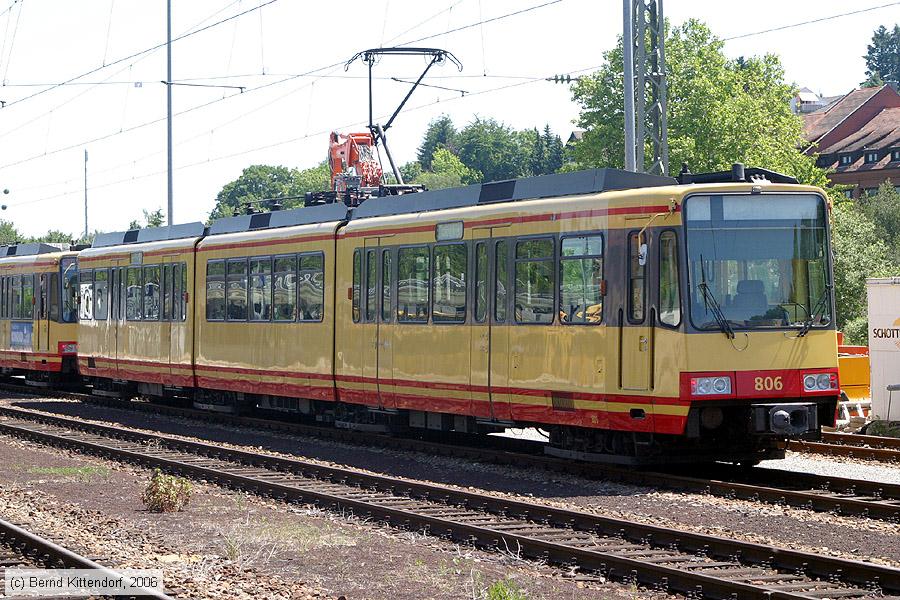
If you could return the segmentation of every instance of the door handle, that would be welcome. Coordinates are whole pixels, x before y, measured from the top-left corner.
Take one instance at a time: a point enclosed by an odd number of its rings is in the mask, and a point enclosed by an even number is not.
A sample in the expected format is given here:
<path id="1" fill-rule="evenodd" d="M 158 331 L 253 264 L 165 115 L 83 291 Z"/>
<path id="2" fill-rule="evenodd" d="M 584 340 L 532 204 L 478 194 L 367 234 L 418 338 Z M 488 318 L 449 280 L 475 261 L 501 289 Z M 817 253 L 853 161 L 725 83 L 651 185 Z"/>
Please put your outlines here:
<path id="1" fill-rule="evenodd" d="M 645 336 L 640 336 L 639 339 L 639 351 L 643 352 L 647 351 L 648 347 L 648 338 Z"/>

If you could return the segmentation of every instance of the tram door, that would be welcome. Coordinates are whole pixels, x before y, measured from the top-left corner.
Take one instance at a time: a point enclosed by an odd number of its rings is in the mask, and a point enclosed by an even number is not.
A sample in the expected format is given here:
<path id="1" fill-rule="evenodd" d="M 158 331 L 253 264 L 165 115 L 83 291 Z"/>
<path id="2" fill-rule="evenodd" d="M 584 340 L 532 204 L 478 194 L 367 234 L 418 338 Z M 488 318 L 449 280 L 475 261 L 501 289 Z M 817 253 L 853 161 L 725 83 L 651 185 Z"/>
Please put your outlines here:
<path id="1" fill-rule="evenodd" d="M 49 315 L 50 273 L 41 273 L 36 275 L 37 290 L 36 297 L 35 317 L 37 328 L 36 352 L 50 352 L 50 326 Z"/>
<path id="2" fill-rule="evenodd" d="M 361 319 L 363 323 L 363 375 L 367 391 L 375 396 L 367 402 L 382 408 L 391 408 L 395 406 L 391 384 L 393 379 L 393 349 L 390 323 L 392 323 L 394 315 L 392 300 L 393 280 L 395 269 L 392 249 L 384 246 L 382 238 L 366 238 L 364 245 L 362 260 L 362 278 Z"/>
<path id="3" fill-rule="evenodd" d="M 175 264 L 179 262 L 176 257 L 167 256 L 162 258 L 159 276 L 159 295 L 160 329 L 159 360 L 164 366 L 159 370 L 167 375 L 172 375 L 173 324 L 175 313 L 175 279 L 176 273 Z"/>
<path id="4" fill-rule="evenodd" d="M 511 420 L 508 389 L 509 379 L 509 331 L 506 326 L 508 302 L 507 293 L 509 286 L 509 241 L 496 239 L 504 228 L 483 228 L 472 230 L 474 268 L 473 275 L 474 286 L 470 352 L 471 360 L 472 414 L 499 420 Z"/>
<path id="5" fill-rule="evenodd" d="M 636 229 L 628 232 L 627 242 L 625 296 L 624 306 L 621 310 L 620 329 L 621 351 L 620 376 L 621 388 L 625 390 L 649 390 L 652 349 L 652 343 L 647 301 L 647 266 L 649 254 L 649 233 L 640 234 L 640 230 Z"/>

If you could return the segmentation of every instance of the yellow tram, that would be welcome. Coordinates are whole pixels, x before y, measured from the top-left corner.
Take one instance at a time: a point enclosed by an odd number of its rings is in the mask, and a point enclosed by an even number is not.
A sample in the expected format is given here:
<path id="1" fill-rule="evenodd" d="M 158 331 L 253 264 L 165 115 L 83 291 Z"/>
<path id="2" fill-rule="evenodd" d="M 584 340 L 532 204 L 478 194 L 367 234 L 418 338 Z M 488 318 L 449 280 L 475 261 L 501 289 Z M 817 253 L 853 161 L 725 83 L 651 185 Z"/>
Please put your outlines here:
<path id="1" fill-rule="evenodd" d="M 76 252 L 70 250 L 68 245 L 34 243 L 0 247 L 0 367 L 5 374 L 24 373 L 31 384 L 49 383 L 76 373 L 75 362 L 77 351 L 77 287 Z"/>
<path id="2" fill-rule="evenodd" d="M 221 409 L 260 408 L 299 412 L 351 428 L 430 429 L 480 433 L 516 426 L 537 426 L 549 431 L 552 452 L 569 456 L 623 462 L 726 460 L 749 462 L 780 455 L 776 442 L 787 437 L 814 437 L 833 420 L 838 391 L 827 199 L 821 191 L 763 169 L 668 178 L 603 169 L 435 191 L 371 198 L 352 208 L 339 203 L 222 219 L 203 231 L 201 224 L 122 234 L 80 254 L 82 305 L 90 292 L 95 308 L 79 322 L 80 368 L 97 386 L 190 397 L 202 407 Z M 97 311 L 105 293 L 111 310 Z M 141 244 L 140 236 L 166 238 Z M 166 309 L 169 297 L 182 308 Z"/>

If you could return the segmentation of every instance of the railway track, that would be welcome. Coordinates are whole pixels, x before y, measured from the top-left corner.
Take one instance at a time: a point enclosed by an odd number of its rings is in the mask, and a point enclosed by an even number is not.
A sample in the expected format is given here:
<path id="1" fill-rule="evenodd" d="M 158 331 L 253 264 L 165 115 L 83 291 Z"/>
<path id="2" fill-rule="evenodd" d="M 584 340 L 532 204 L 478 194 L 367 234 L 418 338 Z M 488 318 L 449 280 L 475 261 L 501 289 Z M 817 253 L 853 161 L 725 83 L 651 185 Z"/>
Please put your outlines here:
<path id="1" fill-rule="evenodd" d="M 88 569 L 98 571 L 111 576 L 116 576 L 114 572 L 90 560 L 37 535 L 4 520 L 0 519 L 0 597 L 7 597 L 5 586 L 5 572 L 7 568 L 21 568 Z M 160 600 L 172 600 L 170 596 L 150 590 L 139 597 Z M 96 598 L 96 596 L 65 596 L 70 600 Z M 32 600 L 42 599 L 31 595 Z"/>
<path id="2" fill-rule="evenodd" d="M 294 502 L 312 503 L 453 539 L 577 568 L 600 579 L 609 578 L 699 597 L 788 600 L 819 598 L 863 598 L 873 596 L 900 598 L 900 569 L 725 538 L 676 530 L 504 498 L 432 484 L 416 482 L 175 438 L 167 435 L 143 433 L 15 408 L 0 408 L 0 432 L 42 443 L 138 464 Z"/>
<path id="3" fill-rule="evenodd" d="M 64 394 L 90 404 L 197 420 L 222 425 L 245 427 L 310 436 L 359 445 L 363 444 L 409 451 L 416 451 L 525 468 L 541 468 L 555 473 L 564 472 L 584 477 L 597 478 L 635 485 L 684 490 L 721 497 L 787 505 L 818 511 L 872 518 L 900 523 L 900 485 L 771 469 L 740 470 L 727 465 L 706 468 L 706 478 L 674 472 L 642 471 L 592 463 L 584 463 L 543 456 L 543 443 L 490 436 L 491 446 L 475 447 L 403 437 L 398 437 L 319 426 L 211 412 L 156 403 L 138 402 L 79 393 Z M 23 394 L 35 395 L 33 388 L 3 384 L 3 388 Z"/>
<path id="4" fill-rule="evenodd" d="M 889 462 L 900 462 L 900 438 L 890 438 L 886 437 L 830 432 L 825 432 L 821 442 L 790 441 L 787 445 L 787 449 L 792 451 L 803 452 L 868 460 L 873 460 Z"/>

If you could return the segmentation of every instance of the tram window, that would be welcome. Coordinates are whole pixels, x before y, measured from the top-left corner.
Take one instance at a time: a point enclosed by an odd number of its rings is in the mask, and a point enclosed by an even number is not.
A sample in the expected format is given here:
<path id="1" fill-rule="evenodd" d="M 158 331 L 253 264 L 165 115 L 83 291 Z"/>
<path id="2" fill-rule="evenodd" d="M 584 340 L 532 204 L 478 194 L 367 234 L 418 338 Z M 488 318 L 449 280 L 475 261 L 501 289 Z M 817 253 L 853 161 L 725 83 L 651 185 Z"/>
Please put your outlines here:
<path id="1" fill-rule="evenodd" d="M 323 320 L 324 304 L 324 257 L 322 253 L 301 255 L 299 259 L 299 270 L 298 285 L 299 295 L 298 312 L 299 320 L 316 322 Z"/>
<path id="2" fill-rule="evenodd" d="M 553 267 L 554 243 L 549 237 L 519 241 L 516 245 L 515 282 L 515 297 L 516 321 L 520 323 L 548 324 L 553 321 L 554 297 L 554 271 Z"/>
<path id="3" fill-rule="evenodd" d="M 182 287 L 181 276 L 183 265 L 183 263 L 174 263 L 172 270 L 172 296 L 173 300 L 172 311 L 172 321 L 181 321 L 183 312 L 182 310 L 182 306 L 184 291 Z"/>
<path id="4" fill-rule="evenodd" d="M 478 242 L 475 246 L 475 296 L 474 317 L 476 322 L 482 323 L 486 320 L 488 302 L 487 298 L 488 288 L 488 263 L 487 248 L 484 242 Z"/>
<path id="5" fill-rule="evenodd" d="M 181 321 L 185 321 L 186 317 L 188 296 L 187 275 L 187 264 L 182 262 L 180 265 L 180 277 L 178 280 L 180 284 L 176 298 L 178 298 L 178 305 L 180 308 L 180 314 L 179 316 Z"/>
<path id="6" fill-rule="evenodd" d="M 645 294 L 645 270 L 646 266 L 641 264 L 640 255 L 641 250 L 639 240 L 638 232 L 633 232 L 629 234 L 629 281 L 628 314 L 629 321 L 636 323 L 644 322 Z"/>
<path id="7" fill-rule="evenodd" d="M 392 257 L 390 249 L 382 249 L 382 282 L 381 317 L 383 322 L 390 322 L 392 312 L 391 308 L 392 290 Z"/>
<path id="8" fill-rule="evenodd" d="M 50 274 L 49 281 L 49 294 L 48 298 L 49 310 L 49 318 L 57 323 L 60 317 L 59 308 L 59 277 L 58 273 L 54 272 Z"/>
<path id="9" fill-rule="evenodd" d="M 93 270 L 81 270 L 79 273 L 79 295 L 80 299 L 79 306 L 79 320 L 84 321 L 93 319 L 94 298 L 93 281 Z M 18 317 L 24 318 L 24 311 Z"/>
<path id="10" fill-rule="evenodd" d="M 296 321 L 297 271 L 297 257 L 292 255 L 287 257 L 276 257 L 274 261 L 274 309 L 275 321 Z"/>
<path id="11" fill-rule="evenodd" d="M 272 317 L 272 261 L 271 257 L 255 257 L 250 259 L 250 321 L 270 321 Z"/>
<path id="12" fill-rule="evenodd" d="M 225 307 L 225 265 L 224 261 L 207 261 L 207 272 L 206 291 L 207 295 L 206 304 L 206 314 L 207 320 L 224 320 L 226 312 Z"/>
<path id="13" fill-rule="evenodd" d="M 162 321 L 168 321 L 172 319 L 173 282 L 172 264 L 166 264 L 162 266 L 161 280 L 162 298 Z"/>
<path id="14" fill-rule="evenodd" d="M 230 321 L 246 321 L 248 317 L 248 293 L 247 258 L 227 260 L 226 289 L 226 318 Z"/>
<path id="15" fill-rule="evenodd" d="M 352 318 L 353 322 L 359 322 L 360 318 L 360 301 L 361 267 L 361 262 L 360 249 L 355 249 L 353 256 L 352 279 Z"/>
<path id="16" fill-rule="evenodd" d="M 659 268 L 659 319 L 662 324 L 675 327 L 679 325 L 681 321 L 680 296 L 678 262 L 677 237 L 674 231 L 665 231 L 660 235 L 659 242 L 660 247 Z"/>
<path id="17" fill-rule="evenodd" d="M 127 279 L 127 269 L 121 266 L 118 270 L 119 302 L 119 319 L 124 321 L 127 317 L 128 294 Z"/>
<path id="18" fill-rule="evenodd" d="M 603 291 L 603 240 L 601 235 L 568 237 L 561 240 L 560 264 L 559 312 L 561 324 L 599 324 L 602 319 Z"/>
<path id="19" fill-rule="evenodd" d="M 408 247 L 398 249 L 398 264 L 397 321 L 402 322 L 427 322 L 428 318 L 429 262 L 429 247 Z"/>
<path id="20" fill-rule="evenodd" d="M 494 320 L 499 323 L 505 322 L 507 315 L 507 288 L 509 279 L 508 260 L 508 242 L 504 240 L 496 242 L 495 249 L 495 293 Z"/>
<path id="21" fill-rule="evenodd" d="M 0 277 L 0 318 L 6 319 L 8 317 L 7 312 L 7 277 Z"/>
<path id="22" fill-rule="evenodd" d="M 376 309 L 377 287 L 377 262 L 375 249 L 370 249 L 366 251 L 366 283 L 365 306 L 365 322 L 374 322 L 377 313 Z"/>
<path id="23" fill-rule="evenodd" d="M 144 277 L 143 284 L 144 295 L 143 298 L 143 320 L 159 320 L 160 314 L 160 266 L 154 265 L 144 267 L 143 272 Z"/>
<path id="24" fill-rule="evenodd" d="M 468 250 L 466 244 L 452 244 L 434 246 L 434 276 L 432 282 L 433 287 L 432 294 L 433 301 L 432 320 L 436 323 L 464 323 L 466 315 L 467 267 Z"/>
<path id="25" fill-rule="evenodd" d="M 34 276 L 30 274 L 22 276 L 23 319 L 34 320 L 34 310 L 35 306 L 34 291 Z"/>
<path id="26" fill-rule="evenodd" d="M 141 267 L 129 267 L 127 270 L 127 276 L 125 292 L 126 294 L 126 320 L 141 320 L 142 316 L 142 288 Z"/>
<path id="27" fill-rule="evenodd" d="M 94 318 L 97 320 L 106 320 L 108 315 L 108 269 L 98 269 L 94 271 Z"/>

